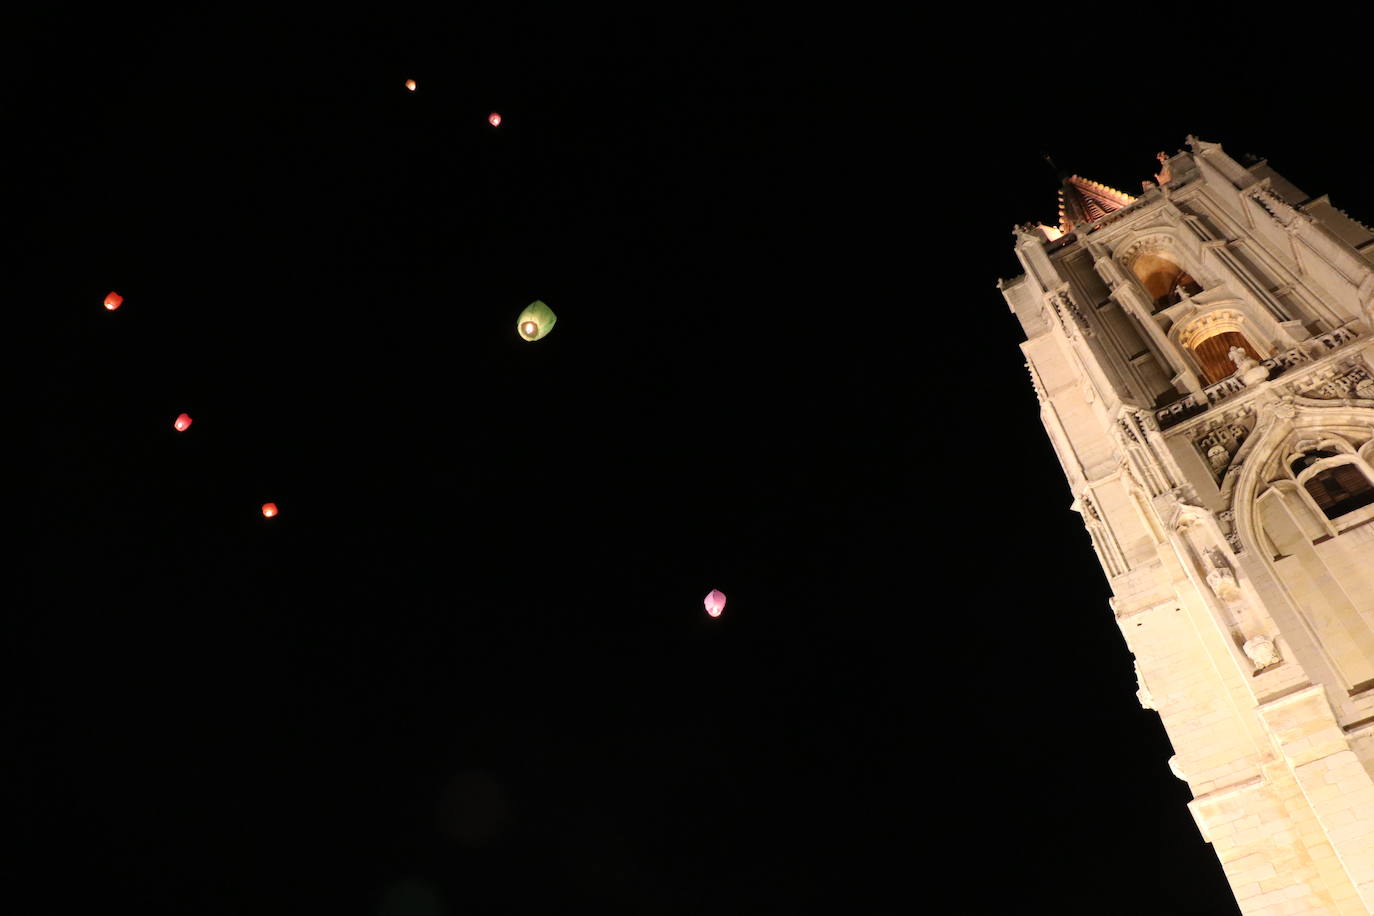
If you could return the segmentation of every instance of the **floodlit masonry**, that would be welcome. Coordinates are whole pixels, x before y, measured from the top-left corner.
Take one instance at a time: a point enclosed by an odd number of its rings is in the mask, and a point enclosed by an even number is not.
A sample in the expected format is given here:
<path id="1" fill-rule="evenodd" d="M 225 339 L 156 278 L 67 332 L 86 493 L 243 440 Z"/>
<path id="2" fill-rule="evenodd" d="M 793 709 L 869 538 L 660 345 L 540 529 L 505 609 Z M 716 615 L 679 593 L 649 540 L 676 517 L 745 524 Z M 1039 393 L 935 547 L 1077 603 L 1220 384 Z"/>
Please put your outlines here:
<path id="1" fill-rule="evenodd" d="M 1216 144 L 1189 138 L 1187 151 L 1159 156 L 1161 170 L 1138 197 L 1075 176 L 1063 179 L 1059 226 L 1019 226 L 1014 244 L 1025 275 L 997 284 L 1028 337 L 1022 345 L 1042 418 L 1113 594 L 1110 606 L 1136 662 L 1140 703 L 1160 715 L 1176 754 L 1167 764 L 1192 790 L 1190 807 L 1204 840 L 1212 844 L 1244 914 L 1374 914 L 1374 403 L 1374 232 L 1334 207 L 1325 196 L 1310 198 L 1260 160 L 1242 165 Z"/>

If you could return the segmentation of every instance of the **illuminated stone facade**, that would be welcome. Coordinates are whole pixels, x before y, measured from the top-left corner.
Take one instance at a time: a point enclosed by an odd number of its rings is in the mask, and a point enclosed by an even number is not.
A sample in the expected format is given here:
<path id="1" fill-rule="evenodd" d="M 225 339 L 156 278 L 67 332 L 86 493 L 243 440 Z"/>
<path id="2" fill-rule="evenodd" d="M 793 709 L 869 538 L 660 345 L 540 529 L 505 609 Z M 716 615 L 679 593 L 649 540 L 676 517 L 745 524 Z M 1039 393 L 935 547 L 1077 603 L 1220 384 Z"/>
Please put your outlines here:
<path id="1" fill-rule="evenodd" d="M 1064 180 L 1060 225 L 1018 227 L 1015 248 L 1025 274 L 998 285 L 1026 333 L 1025 356 L 1044 422 L 1112 590 L 1111 608 L 1136 662 L 1141 705 L 1158 711 L 1177 755 L 1166 763 L 1192 790 L 1191 808 L 1204 840 L 1213 845 L 1244 914 L 1374 914 L 1374 392 L 1374 232 L 1334 208 L 1325 197 L 1309 198 L 1261 161 L 1242 165 L 1215 144 L 1189 137 L 1188 150 L 1160 158 L 1161 170 L 1137 198 L 1076 177 Z"/>

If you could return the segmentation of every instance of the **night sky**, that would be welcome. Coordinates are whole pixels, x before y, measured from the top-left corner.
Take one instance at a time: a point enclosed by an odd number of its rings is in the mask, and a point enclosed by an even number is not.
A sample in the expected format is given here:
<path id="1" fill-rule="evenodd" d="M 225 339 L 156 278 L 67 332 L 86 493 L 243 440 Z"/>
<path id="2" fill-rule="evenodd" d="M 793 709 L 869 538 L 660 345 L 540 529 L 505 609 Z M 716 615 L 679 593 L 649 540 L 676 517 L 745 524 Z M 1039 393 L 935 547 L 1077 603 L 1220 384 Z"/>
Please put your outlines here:
<path id="1" fill-rule="evenodd" d="M 1158 715 L 1139 708 L 1130 657 L 1106 603 L 1109 592 L 1044 431 L 998 278 L 1016 275 L 1011 226 L 1055 217 L 1056 178 L 1040 158 L 1132 193 L 1190 133 L 1265 157 L 1300 188 L 1374 220 L 1367 108 L 1348 22 L 1294 20 L 1277 36 L 1267 24 L 1130 22 L 1135 40 L 1088 41 L 1064 12 L 1001 23 L 954 63 L 939 54 L 949 39 L 894 22 L 784 19 L 432 14 L 400 7 L 376 18 L 41 14 L 11 31 L 23 48 L 4 62 L 11 270 L 33 283 L 11 297 L 25 475 L 10 480 L 28 515 L 15 529 L 23 598 L 6 608 L 3 645 L 8 913 L 433 915 L 550 913 L 1237 912 L 1213 851 L 1196 832 Z M 558 313 L 557 328 L 534 344 L 516 336 L 515 316 L 537 298 Z M 721 618 L 706 617 L 701 598 L 715 587 L 729 596 Z M 1195 54 L 1180 36 L 1221 35 Z"/>

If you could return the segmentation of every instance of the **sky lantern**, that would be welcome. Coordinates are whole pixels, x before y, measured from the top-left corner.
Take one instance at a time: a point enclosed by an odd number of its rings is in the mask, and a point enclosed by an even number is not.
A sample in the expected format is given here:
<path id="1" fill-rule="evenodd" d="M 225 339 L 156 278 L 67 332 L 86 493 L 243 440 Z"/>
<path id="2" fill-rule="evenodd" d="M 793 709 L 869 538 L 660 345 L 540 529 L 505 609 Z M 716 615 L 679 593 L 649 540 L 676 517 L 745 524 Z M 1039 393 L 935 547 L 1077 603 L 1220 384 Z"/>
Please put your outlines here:
<path id="1" fill-rule="evenodd" d="M 498 127 L 501 123 L 502 118 L 500 114 L 496 112 L 491 112 L 487 119 L 491 126 Z"/>
<path id="2" fill-rule="evenodd" d="M 261 510 L 264 517 L 271 518 L 278 514 L 278 509 L 275 503 L 268 502 L 263 505 Z"/>
<path id="3" fill-rule="evenodd" d="M 413 79 L 408 79 L 405 81 L 405 85 L 408 90 L 414 92 L 417 87 L 417 82 Z"/>
<path id="4" fill-rule="evenodd" d="M 189 428 L 192 423 L 192 419 L 187 413 L 181 413 L 176 419 L 174 423 L 174 427 L 178 432 L 182 432 Z"/>
<path id="5" fill-rule="evenodd" d="M 713 618 L 720 616 L 726 604 L 726 596 L 718 590 L 713 590 L 704 598 L 704 604 L 707 614 Z"/>
<path id="6" fill-rule="evenodd" d="M 116 292 L 112 292 L 108 293 L 104 300 L 104 306 L 107 310 L 112 311 L 116 310 L 122 305 L 123 297 Z"/>
<path id="7" fill-rule="evenodd" d="M 528 341 L 535 341 L 547 335 L 553 327 L 556 321 L 556 315 L 543 301 L 535 300 L 520 313 L 517 322 L 517 329 L 521 337 Z"/>

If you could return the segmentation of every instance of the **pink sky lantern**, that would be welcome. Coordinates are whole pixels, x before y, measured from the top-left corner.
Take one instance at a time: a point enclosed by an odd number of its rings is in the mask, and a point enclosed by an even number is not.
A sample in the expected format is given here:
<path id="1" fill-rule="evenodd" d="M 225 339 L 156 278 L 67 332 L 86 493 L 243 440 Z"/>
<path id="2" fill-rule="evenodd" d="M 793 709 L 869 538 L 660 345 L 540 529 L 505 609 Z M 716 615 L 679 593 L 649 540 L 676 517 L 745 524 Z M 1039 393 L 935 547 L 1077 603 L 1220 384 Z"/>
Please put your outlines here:
<path id="1" fill-rule="evenodd" d="M 108 293 L 104 300 L 104 306 L 107 310 L 112 311 L 116 310 L 122 305 L 123 297 L 116 292 L 112 292 Z"/>
<path id="2" fill-rule="evenodd" d="M 178 432 L 182 432 L 189 428 L 192 423 L 192 419 L 187 413 L 181 413 L 176 419 L 174 423 L 174 427 Z"/>
<path id="3" fill-rule="evenodd" d="M 405 85 L 408 90 L 414 92 L 417 87 L 417 82 L 413 79 L 408 79 L 405 81 Z"/>
<path id="4" fill-rule="evenodd" d="M 502 119 L 500 114 L 496 112 L 491 112 L 487 119 L 491 126 L 496 127 L 500 125 Z"/>
<path id="5" fill-rule="evenodd" d="M 278 514 L 278 509 L 275 503 L 264 503 L 261 510 L 264 517 L 271 518 Z"/>
<path id="6" fill-rule="evenodd" d="M 726 602 L 726 596 L 718 590 L 713 590 L 704 598 L 704 603 L 705 609 L 709 616 L 713 617 L 719 617 L 724 609 Z"/>

